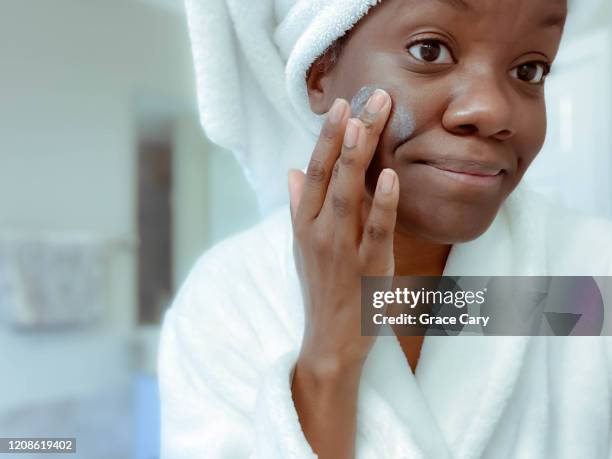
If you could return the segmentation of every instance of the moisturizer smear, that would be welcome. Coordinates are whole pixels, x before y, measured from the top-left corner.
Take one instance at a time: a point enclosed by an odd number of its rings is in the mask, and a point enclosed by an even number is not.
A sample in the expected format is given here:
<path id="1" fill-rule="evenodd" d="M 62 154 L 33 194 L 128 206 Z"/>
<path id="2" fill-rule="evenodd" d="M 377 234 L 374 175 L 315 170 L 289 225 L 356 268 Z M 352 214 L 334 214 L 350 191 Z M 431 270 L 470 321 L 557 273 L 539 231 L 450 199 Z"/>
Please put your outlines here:
<path id="1" fill-rule="evenodd" d="M 414 114 L 404 106 L 399 105 L 393 100 L 393 105 L 389 121 L 386 128 L 399 143 L 407 141 L 413 134 L 416 126 Z M 366 105 L 368 100 L 378 87 L 374 86 L 364 86 L 354 96 L 351 101 L 351 108 L 352 116 L 359 117 L 363 111 Z M 390 94 L 392 93 L 382 85 L 380 88 L 385 90 Z"/>

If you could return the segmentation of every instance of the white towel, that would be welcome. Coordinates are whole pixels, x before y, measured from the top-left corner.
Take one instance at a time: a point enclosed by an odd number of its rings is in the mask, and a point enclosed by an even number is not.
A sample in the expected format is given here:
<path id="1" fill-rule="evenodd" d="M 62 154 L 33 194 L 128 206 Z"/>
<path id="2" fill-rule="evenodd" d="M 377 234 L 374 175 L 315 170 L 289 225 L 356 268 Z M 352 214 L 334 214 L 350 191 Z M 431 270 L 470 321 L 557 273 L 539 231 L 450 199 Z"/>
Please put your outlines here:
<path id="1" fill-rule="evenodd" d="M 321 117 L 312 113 L 309 106 L 306 87 L 306 73 L 311 64 L 337 39 L 356 24 L 378 0 L 185 0 L 195 66 L 201 123 L 210 139 L 236 156 L 258 196 L 262 213 L 267 214 L 287 201 L 286 173 L 290 167 L 305 169 L 320 128 Z"/>

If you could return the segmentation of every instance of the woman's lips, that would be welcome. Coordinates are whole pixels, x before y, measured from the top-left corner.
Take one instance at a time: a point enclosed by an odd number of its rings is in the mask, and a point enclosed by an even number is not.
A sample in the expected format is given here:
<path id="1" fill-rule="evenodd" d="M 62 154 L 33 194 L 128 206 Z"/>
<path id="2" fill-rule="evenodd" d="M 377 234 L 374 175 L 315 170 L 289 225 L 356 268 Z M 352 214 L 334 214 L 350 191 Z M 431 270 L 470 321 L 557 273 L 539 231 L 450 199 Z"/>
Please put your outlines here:
<path id="1" fill-rule="evenodd" d="M 495 164 L 475 161 L 453 160 L 438 160 L 436 161 L 419 161 L 416 163 L 427 167 L 440 175 L 459 182 L 470 185 L 484 187 L 496 187 L 501 183 L 504 173 L 504 169 Z"/>

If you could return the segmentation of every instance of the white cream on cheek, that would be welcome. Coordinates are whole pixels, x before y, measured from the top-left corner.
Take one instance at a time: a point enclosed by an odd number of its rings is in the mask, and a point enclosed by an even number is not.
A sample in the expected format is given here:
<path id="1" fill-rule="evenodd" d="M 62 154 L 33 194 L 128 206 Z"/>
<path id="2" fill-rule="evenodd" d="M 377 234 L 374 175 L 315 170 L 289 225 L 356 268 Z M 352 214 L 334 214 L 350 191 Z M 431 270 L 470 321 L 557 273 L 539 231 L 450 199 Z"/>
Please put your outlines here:
<path id="1" fill-rule="evenodd" d="M 386 128 L 396 140 L 403 142 L 409 139 L 414 132 L 416 125 L 415 117 L 412 111 L 405 107 L 397 104 L 394 99 L 392 111 L 389 121 Z M 352 116 L 358 117 L 362 113 L 369 98 L 375 91 L 379 87 L 371 86 L 364 86 L 354 96 L 351 101 L 351 108 Z M 392 93 L 382 85 L 380 88 L 385 90 L 390 94 Z"/>

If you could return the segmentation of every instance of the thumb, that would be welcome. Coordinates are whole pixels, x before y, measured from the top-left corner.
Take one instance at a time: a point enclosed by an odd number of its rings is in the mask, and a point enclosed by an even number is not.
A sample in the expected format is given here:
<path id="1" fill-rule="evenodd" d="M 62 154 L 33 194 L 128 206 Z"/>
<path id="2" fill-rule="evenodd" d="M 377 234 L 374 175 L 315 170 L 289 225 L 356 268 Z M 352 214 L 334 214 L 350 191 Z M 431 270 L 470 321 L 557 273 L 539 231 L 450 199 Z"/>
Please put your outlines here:
<path id="1" fill-rule="evenodd" d="M 303 191 L 306 176 L 301 170 L 295 169 L 290 169 L 288 173 L 288 182 L 289 200 L 292 220 L 296 220 L 295 219 Z"/>

